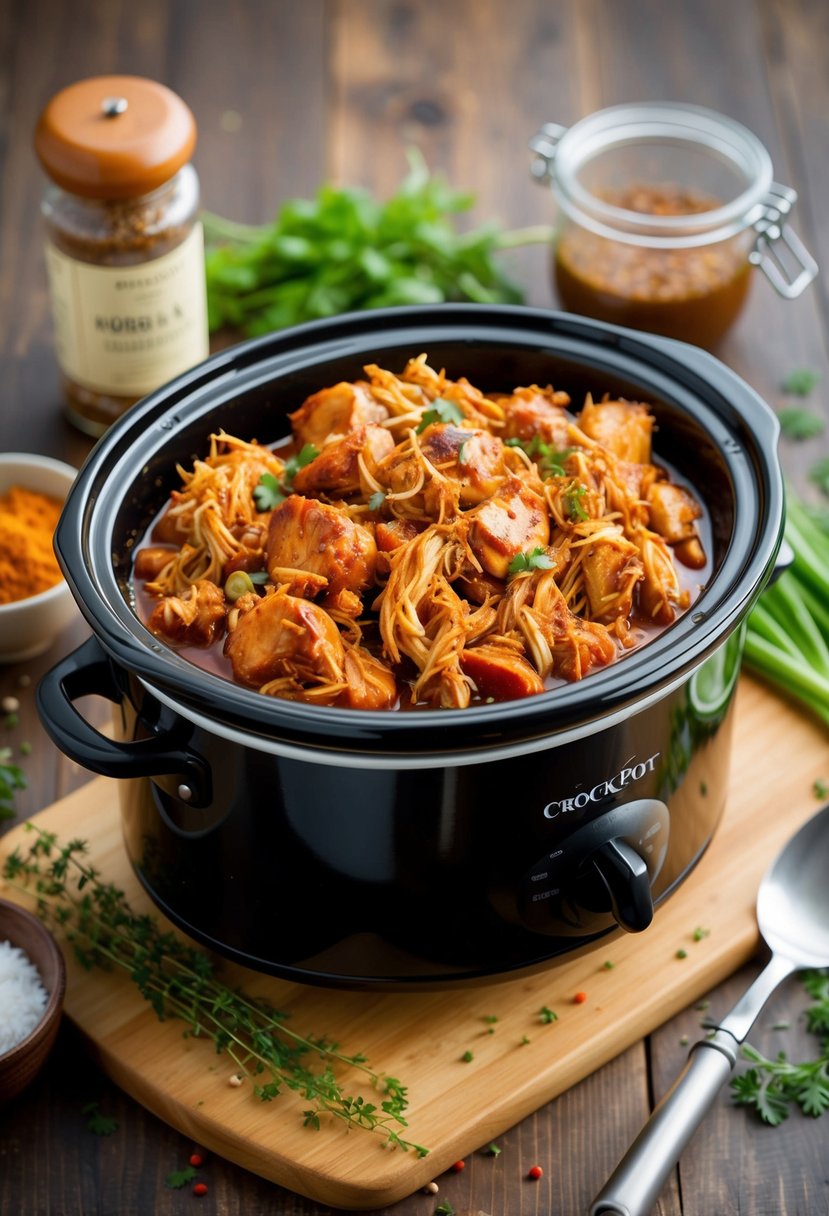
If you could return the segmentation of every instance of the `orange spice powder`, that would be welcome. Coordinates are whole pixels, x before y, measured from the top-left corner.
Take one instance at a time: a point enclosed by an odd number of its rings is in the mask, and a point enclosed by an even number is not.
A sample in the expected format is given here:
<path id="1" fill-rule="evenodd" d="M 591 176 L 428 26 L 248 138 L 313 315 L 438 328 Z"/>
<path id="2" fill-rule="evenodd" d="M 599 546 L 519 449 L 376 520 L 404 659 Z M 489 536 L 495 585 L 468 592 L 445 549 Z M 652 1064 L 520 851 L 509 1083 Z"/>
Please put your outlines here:
<path id="1" fill-rule="evenodd" d="M 24 599 L 44 591 L 58 582 L 62 576 L 52 549 L 52 538 L 62 507 L 58 499 L 18 486 L 13 486 L 0 497 L 0 604 L 6 604 Z"/>

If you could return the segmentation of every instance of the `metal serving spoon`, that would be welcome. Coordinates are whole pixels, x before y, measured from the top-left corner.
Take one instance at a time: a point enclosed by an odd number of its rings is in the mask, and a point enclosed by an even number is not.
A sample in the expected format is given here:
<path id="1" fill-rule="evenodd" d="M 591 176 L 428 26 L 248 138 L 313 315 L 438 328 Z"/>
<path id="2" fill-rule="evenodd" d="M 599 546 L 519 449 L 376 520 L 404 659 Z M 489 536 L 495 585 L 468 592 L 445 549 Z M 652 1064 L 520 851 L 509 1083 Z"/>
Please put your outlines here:
<path id="1" fill-rule="evenodd" d="M 757 899 L 757 919 L 762 936 L 772 951 L 769 963 L 711 1036 L 693 1045 L 686 1066 L 659 1105 L 590 1208 L 590 1216 L 647 1216 L 651 1211 L 670 1172 L 735 1065 L 738 1045 L 742 1043 L 769 997 L 784 979 L 800 968 L 829 967 L 829 804 L 814 816 L 787 843 L 762 880 Z"/>

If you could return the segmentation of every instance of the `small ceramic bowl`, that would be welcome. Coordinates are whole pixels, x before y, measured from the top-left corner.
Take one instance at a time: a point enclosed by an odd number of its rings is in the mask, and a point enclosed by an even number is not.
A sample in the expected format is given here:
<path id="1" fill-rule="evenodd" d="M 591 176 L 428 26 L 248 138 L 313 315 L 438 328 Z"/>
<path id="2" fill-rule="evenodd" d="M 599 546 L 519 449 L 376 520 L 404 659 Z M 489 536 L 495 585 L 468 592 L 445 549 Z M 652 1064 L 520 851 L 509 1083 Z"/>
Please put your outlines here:
<path id="1" fill-rule="evenodd" d="M 24 599 L 0 605 L 0 662 L 18 662 L 32 657 L 46 650 L 62 630 L 77 615 L 77 608 L 65 581 L 62 577 L 58 583 L 44 591 Z M 64 500 L 78 471 L 59 460 L 32 454 L 8 453 L 0 455 L 0 496 L 16 485 Z"/>
<path id="2" fill-rule="evenodd" d="M 31 1032 L 13 1048 L 0 1055 L 0 1105 L 10 1102 L 31 1083 L 45 1062 L 55 1042 L 61 1019 L 66 980 L 64 959 L 60 949 L 52 936 L 37 917 L 13 903 L 0 898 L 0 941 L 7 941 L 22 950 L 37 969 L 42 983 L 49 996 L 41 1019 Z"/>

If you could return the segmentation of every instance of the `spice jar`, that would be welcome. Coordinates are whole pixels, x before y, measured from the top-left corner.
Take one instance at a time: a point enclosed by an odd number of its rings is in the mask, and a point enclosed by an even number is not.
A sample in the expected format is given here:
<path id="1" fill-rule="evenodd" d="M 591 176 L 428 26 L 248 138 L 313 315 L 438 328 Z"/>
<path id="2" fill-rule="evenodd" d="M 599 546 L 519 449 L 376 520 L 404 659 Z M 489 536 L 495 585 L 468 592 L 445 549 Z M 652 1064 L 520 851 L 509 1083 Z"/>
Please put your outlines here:
<path id="1" fill-rule="evenodd" d="M 35 131 L 35 150 L 50 180 L 42 204 L 47 233 L 46 257 L 58 358 L 68 416 L 82 431 L 96 436 L 139 398 L 209 355 L 202 230 L 198 219 L 199 191 L 197 175 L 189 161 L 196 142 L 196 123 L 187 105 L 167 87 L 147 79 L 128 76 L 104 76 L 81 81 L 61 91 L 46 105 Z"/>
<path id="2" fill-rule="evenodd" d="M 569 128 L 548 122 L 531 140 L 533 177 L 552 186 L 558 212 L 553 258 L 555 286 L 564 308 L 599 319 L 668 335 L 702 346 L 713 347 L 732 325 L 744 306 L 755 266 L 759 267 L 782 297 L 796 298 L 816 275 L 818 267 L 786 221 L 797 196 L 794 190 L 773 182 L 770 155 L 752 132 L 733 120 L 697 106 L 668 103 L 642 103 L 612 107 L 592 114 Z"/>

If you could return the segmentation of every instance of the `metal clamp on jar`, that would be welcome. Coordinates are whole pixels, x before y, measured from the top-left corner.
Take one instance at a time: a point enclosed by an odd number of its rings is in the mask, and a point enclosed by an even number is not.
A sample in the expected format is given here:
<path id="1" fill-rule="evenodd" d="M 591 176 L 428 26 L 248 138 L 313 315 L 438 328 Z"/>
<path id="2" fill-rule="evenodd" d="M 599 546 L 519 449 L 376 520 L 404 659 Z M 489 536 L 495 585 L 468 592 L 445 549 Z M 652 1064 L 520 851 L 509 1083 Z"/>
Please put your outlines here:
<path id="1" fill-rule="evenodd" d="M 739 315 L 748 293 L 751 266 L 759 266 L 777 292 L 789 300 L 799 295 L 817 274 L 818 266 L 786 221 L 797 196 L 794 190 L 773 182 L 770 155 L 755 135 L 736 121 L 697 106 L 669 103 L 644 103 L 612 107 L 590 115 L 569 128 L 553 123 L 544 124 L 530 141 L 533 177 L 552 186 L 559 213 L 554 255 L 554 279 L 564 307 L 595 318 L 660 333 L 706 347 L 715 346 Z"/>

